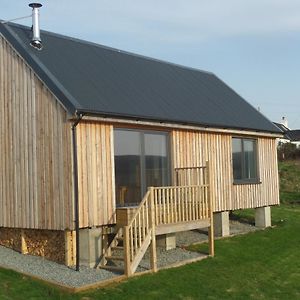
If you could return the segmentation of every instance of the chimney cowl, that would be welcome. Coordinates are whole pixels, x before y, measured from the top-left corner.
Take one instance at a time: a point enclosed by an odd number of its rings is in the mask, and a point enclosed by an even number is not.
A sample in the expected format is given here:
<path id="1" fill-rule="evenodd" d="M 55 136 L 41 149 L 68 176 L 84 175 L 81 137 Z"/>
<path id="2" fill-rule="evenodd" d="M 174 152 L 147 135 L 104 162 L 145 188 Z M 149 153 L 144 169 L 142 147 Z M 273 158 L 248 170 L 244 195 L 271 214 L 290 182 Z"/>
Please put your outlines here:
<path id="1" fill-rule="evenodd" d="M 288 125 L 288 121 L 286 117 L 283 116 L 281 122 L 282 126 L 283 125 L 288 129 L 289 129 Z"/>
<path id="2" fill-rule="evenodd" d="M 33 33 L 32 39 L 30 43 L 30 45 L 34 47 L 35 49 L 40 50 L 42 49 L 42 44 L 40 36 L 39 14 L 39 8 L 42 7 L 42 4 L 38 3 L 30 3 L 29 6 L 30 7 L 32 8 L 32 35 Z"/>

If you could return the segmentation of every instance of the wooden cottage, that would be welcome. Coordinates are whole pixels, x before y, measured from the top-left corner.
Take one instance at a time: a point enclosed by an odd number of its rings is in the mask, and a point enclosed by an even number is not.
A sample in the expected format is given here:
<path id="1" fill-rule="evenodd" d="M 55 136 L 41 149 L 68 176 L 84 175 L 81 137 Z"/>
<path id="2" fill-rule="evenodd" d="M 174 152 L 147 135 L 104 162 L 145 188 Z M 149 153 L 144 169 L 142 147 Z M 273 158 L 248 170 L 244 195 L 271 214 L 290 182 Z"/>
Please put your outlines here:
<path id="1" fill-rule="evenodd" d="M 257 226 L 270 226 L 270 206 L 279 204 L 276 146 L 276 138 L 281 135 L 280 130 L 216 76 L 211 73 L 153 59 L 48 32 L 42 32 L 43 49 L 39 51 L 30 45 L 31 28 L 11 23 L 0 25 L 0 244 L 27 253 L 37 254 L 68 265 L 76 264 L 99 265 L 109 268 L 108 262 L 115 259 L 124 259 L 127 274 L 133 273 L 149 245 L 152 250 L 152 266 L 155 270 L 155 250 L 156 236 L 171 248 L 175 232 L 209 226 L 211 251 L 213 256 L 213 215 L 216 234 L 225 235 L 229 232 L 228 211 L 255 207 Z M 116 249 L 125 249 L 123 257 L 113 256 Z"/>

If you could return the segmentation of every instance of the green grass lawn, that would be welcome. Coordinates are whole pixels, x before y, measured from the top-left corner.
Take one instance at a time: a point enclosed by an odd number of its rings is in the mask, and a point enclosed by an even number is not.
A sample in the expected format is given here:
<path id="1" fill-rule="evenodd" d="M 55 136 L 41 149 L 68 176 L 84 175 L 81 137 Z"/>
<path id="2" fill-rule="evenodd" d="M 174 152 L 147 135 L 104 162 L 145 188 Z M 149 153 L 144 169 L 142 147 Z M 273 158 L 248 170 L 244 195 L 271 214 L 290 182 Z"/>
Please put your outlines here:
<path id="1" fill-rule="evenodd" d="M 84 300 L 93 299 L 300 299 L 300 206 L 295 204 L 272 208 L 272 213 L 274 228 L 216 241 L 216 257 L 174 269 L 164 270 L 157 273 L 135 278 L 109 288 L 96 290 L 85 293 L 73 295 L 64 293 L 11 271 L 0 270 L 0 299 L 80 299 Z M 252 218 L 253 211 L 247 210 L 237 213 L 238 218 Z M 192 246 L 195 251 L 207 251 L 207 245 Z"/>

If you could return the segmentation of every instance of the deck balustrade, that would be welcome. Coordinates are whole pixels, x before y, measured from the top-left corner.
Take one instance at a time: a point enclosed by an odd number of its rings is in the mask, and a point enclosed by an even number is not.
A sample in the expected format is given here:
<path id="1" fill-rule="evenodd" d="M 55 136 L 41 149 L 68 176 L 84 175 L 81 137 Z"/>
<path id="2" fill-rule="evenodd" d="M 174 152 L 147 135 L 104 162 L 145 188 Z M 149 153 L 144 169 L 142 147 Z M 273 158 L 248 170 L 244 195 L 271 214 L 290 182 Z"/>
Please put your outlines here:
<path id="1" fill-rule="evenodd" d="M 134 273 L 149 246 L 151 251 L 150 259 L 152 271 L 156 271 L 156 235 L 205 227 L 209 227 L 209 237 L 210 255 L 214 256 L 213 227 L 213 212 L 212 201 L 210 195 L 210 186 L 211 188 L 208 165 L 204 167 L 199 167 L 181 168 L 175 169 L 176 175 L 176 183 L 179 184 L 185 183 L 186 185 L 169 186 L 159 187 L 149 187 L 146 194 L 129 221 L 127 225 L 120 227 L 116 236 L 119 236 L 121 231 L 123 233 L 124 249 L 124 258 L 125 274 L 129 276 Z"/>

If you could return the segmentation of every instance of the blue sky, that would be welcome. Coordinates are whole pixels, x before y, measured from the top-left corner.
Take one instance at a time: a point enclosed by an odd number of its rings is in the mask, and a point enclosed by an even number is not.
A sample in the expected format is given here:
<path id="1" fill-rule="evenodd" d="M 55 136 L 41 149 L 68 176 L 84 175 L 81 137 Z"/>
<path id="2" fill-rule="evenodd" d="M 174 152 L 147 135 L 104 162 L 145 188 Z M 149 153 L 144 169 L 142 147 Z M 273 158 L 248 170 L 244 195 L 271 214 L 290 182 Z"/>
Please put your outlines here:
<path id="1" fill-rule="evenodd" d="M 260 107 L 261 112 L 274 121 L 279 121 L 283 115 L 287 117 L 291 128 L 300 128 L 300 0 L 205 0 L 166 0 L 162 1 L 154 0 L 105 0 L 91 1 L 49 0 L 40 2 L 44 5 L 41 9 L 41 25 L 42 29 L 72 36 L 129 51 L 205 70 L 213 72 L 229 85 L 255 107 Z M 31 14 L 28 1 L 1 0 L 1 19 L 10 19 Z M 31 19 L 18 21 L 26 25 L 31 25 Z"/>

